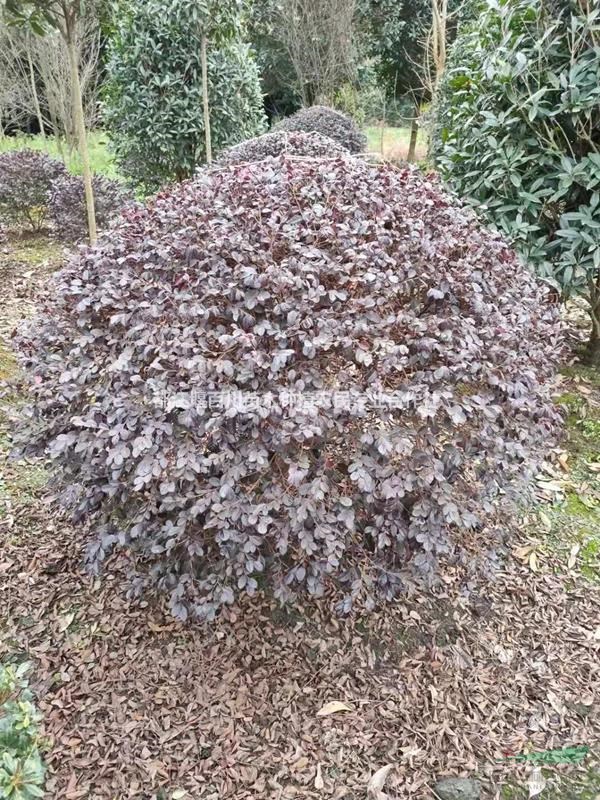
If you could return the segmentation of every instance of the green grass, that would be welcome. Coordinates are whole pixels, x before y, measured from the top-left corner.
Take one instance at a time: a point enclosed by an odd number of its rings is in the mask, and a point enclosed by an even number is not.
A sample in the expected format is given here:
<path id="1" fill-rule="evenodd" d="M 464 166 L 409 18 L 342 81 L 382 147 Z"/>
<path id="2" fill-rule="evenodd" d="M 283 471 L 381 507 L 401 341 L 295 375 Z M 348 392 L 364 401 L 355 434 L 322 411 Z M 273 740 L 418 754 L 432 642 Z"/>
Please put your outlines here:
<path id="1" fill-rule="evenodd" d="M 105 175 L 112 178 L 119 177 L 113 158 L 108 146 L 109 142 L 107 134 L 100 130 L 89 132 L 88 143 L 92 172 Z M 45 152 L 54 157 L 63 160 L 56 141 L 53 137 L 45 137 L 37 136 L 21 136 L 0 138 L 0 152 L 29 148 Z M 76 151 L 69 153 L 68 148 L 63 144 L 64 159 L 68 170 L 74 174 L 81 174 L 81 159 Z"/>
<path id="2" fill-rule="evenodd" d="M 564 370 L 563 374 L 570 379 L 570 388 L 555 400 L 565 410 L 567 439 L 561 444 L 567 455 L 563 498 L 551 504 L 542 504 L 538 510 L 532 535 L 543 538 L 542 549 L 548 550 L 558 556 L 562 565 L 568 565 L 585 578 L 596 583 L 600 581 L 600 391 L 600 382 L 598 374 L 583 367 L 575 366 Z"/>
<path id="3" fill-rule="evenodd" d="M 542 768 L 542 774 L 548 782 L 546 787 L 540 796 L 546 800 L 597 800 L 600 795 L 600 774 L 595 767 L 591 767 L 586 771 L 579 771 L 568 774 L 561 775 L 551 769 Z M 528 800 L 530 794 L 526 785 L 507 784 L 502 787 L 501 794 L 502 800 Z"/>
<path id="4" fill-rule="evenodd" d="M 406 158 L 410 140 L 410 128 L 392 127 L 383 127 L 383 154 L 382 151 L 382 127 L 374 125 L 366 127 L 364 131 L 367 137 L 368 142 L 367 146 L 369 151 L 382 154 L 387 158 Z M 424 130 L 420 128 L 417 141 L 417 160 L 422 160 L 426 158 L 427 150 L 427 137 Z"/>

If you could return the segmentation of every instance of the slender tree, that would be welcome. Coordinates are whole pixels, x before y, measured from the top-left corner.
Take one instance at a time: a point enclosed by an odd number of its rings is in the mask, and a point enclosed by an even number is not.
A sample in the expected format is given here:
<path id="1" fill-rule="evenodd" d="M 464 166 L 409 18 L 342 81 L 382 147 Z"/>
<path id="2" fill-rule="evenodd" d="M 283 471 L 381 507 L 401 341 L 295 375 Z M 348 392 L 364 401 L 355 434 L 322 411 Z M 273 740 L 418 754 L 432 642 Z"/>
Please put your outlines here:
<path id="1" fill-rule="evenodd" d="M 66 45 L 69 62 L 71 83 L 73 91 L 73 111 L 83 175 L 90 243 L 95 244 L 97 237 L 92 181 L 78 62 L 76 35 L 76 23 L 84 11 L 84 0 L 5 0 L 5 7 L 10 21 L 16 24 L 29 26 L 36 35 L 45 36 L 51 28 L 58 30 Z"/>
<path id="2" fill-rule="evenodd" d="M 166 182 L 190 178 L 199 164 L 211 162 L 213 152 L 262 132 L 264 120 L 258 70 L 249 47 L 243 40 L 244 29 L 241 3 L 237 0 L 120 0 L 108 40 L 107 79 L 105 86 L 104 121 L 108 128 L 121 172 L 147 192 L 152 192 Z"/>

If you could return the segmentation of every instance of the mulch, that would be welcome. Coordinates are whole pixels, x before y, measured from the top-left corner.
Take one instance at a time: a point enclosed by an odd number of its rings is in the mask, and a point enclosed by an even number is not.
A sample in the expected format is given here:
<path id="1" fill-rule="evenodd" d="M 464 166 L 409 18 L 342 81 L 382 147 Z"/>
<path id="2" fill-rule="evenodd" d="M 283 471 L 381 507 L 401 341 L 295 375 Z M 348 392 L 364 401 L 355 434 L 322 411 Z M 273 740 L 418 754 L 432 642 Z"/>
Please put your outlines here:
<path id="1" fill-rule="evenodd" d="M 507 775 L 518 775 L 511 754 L 586 744 L 594 747 L 600 740 L 600 588 L 568 574 L 552 574 L 558 564 L 541 564 L 535 573 L 517 558 L 510 558 L 494 582 L 465 598 L 451 574 L 433 595 L 418 594 L 363 618 L 335 619 L 320 605 L 284 610 L 265 599 L 246 602 L 209 626 L 181 625 L 156 603 L 128 601 L 120 564 L 114 560 L 103 578 L 91 578 L 81 569 L 82 530 L 75 530 L 41 499 L 13 508 L 1 534 L 4 544 L 0 558 L 0 604 L 3 610 L 0 656 L 25 657 L 32 662 L 32 680 L 49 742 L 47 795 L 58 800 L 132 798 L 364 798 L 369 775 L 385 764 L 395 763 L 386 788 L 392 797 L 433 797 L 429 789 L 437 776 L 479 773 L 491 798 Z M 351 710 L 318 717 L 316 712 L 332 700 L 345 703 Z"/>
<path id="2" fill-rule="evenodd" d="M 173 620 L 156 599 L 128 600 L 121 561 L 111 560 L 102 578 L 92 578 L 81 568 L 86 531 L 71 526 L 39 492 L 0 510 L 0 658 L 27 659 L 47 742 L 47 797 L 59 800 L 179 800 L 184 797 L 211 800 L 290 800 L 294 798 L 366 798 L 369 776 L 384 765 L 394 763 L 384 790 L 393 798 L 434 798 L 430 788 L 441 775 L 478 775 L 488 798 L 498 797 L 500 784 L 509 778 L 523 785 L 529 769 L 510 759 L 519 753 L 600 744 L 600 589 L 549 555 L 532 565 L 524 532 L 515 535 L 514 550 L 493 582 L 464 589 L 460 576 L 448 570 L 440 587 L 430 594 L 417 593 L 364 617 L 337 620 L 323 603 L 287 610 L 265 598 L 246 601 L 209 626 L 183 625 Z M 30 277 L 20 277 L 19 289 L 29 314 Z M 317 712 L 333 700 L 349 708 L 319 717 Z M 573 777 L 577 766 L 555 768 L 555 781 L 566 771 Z M 15 303 L 0 329 L 21 314 Z M 0 467 L 9 481 L 12 467 L 0 456 Z"/>

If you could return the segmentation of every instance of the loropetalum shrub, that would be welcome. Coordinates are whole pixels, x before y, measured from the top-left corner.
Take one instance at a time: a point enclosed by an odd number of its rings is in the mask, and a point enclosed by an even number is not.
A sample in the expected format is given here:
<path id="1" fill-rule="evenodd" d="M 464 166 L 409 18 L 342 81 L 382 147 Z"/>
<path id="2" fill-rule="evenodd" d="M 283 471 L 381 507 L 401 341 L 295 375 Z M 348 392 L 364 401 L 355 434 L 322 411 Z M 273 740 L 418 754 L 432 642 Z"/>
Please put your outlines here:
<path id="1" fill-rule="evenodd" d="M 55 232 L 61 239 L 76 241 L 86 238 L 88 234 L 83 178 L 69 175 L 60 178 L 53 182 L 48 201 L 50 215 L 54 224 Z M 101 229 L 106 228 L 121 212 L 123 208 L 133 202 L 133 198 L 129 190 L 118 181 L 97 174 L 92 180 L 97 226 Z"/>
<path id="2" fill-rule="evenodd" d="M 578 293 L 588 300 L 592 327 L 587 359 L 600 367 L 600 26 L 598 12 L 579 0 L 504 0 L 498 3 L 483 3 L 473 24 L 466 28 L 455 43 L 438 98 L 436 122 L 433 133 L 433 155 L 444 178 L 485 217 L 509 237 L 527 261 L 545 278 L 554 281 L 566 297 Z"/>
<path id="3" fill-rule="evenodd" d="M 25 225 L 37 231 L 43 227 L 47 213 L 47 197 L 53 181 L 67 173 L 63 163 L 40 152 L 26 149 L 11 151 L 0 155 L 0 221 L 7 225 Z"/>
<path id="4" fill-rule="evenodd" d="M 43 788 L 45 771 L 39 750 L 40 739 L 38 727 L 40 716 L 32 702 L 32 696 L 27 684 L 26 675 L 29 665 L 24 663 L 17 667 L 0 663 L 0 798 L 8 800 L 33 800 L 44 796 Z"/>
<path id="5" fill-rule="evenodd" d="M 219 156 L 218 164 L 222 166 L 262 160 L 269 157 L 274 157 L 283 154 L 313 157 L 333 157 L 350 153 L 348 149 L 328 137 L 314 132 L 308 133 L 297 131 L 288 132 L 284 131 L 275 131 L 249 140 L 224 151 Z"/>
<path id="6" fill-rule="evenodd" d="M 314 132 L 333 139 L 352 153 L 363 152 L 366 148 L 366 138 L 352 119 L 344 114 L 326 106 L 313 106 L 300 110 L 291 116 L 284 119 L 276 126 L 276 130 Z"/>
<path id="7" fill-rule="evenodd" d="M 549 399 L 550 383 L 561 348 L 557 311 L 505 242 L 416 171 L 372 164 L 350 156 L 323 160 L 281 157 L 206 173 L 159 196 L 147 208 L 126 214 L 99 247 L 82 251 L 59 275 L 44 315 L 23 335 L 19 346 L 30 378 L 33 406 L 24 432 L 34 453 L 45 448 L 55 462 L 64 500 L 93 528 L 88 558 L 96 568 L 113 548 L 130 553 L 137 570 L 136 589 L 158 583 L 177 617 L 209 617 L 239 594 L 270 586 L 282 601 L 304 591 L 317 596 L 338 586 L 340 609 L 398 594 L 411 573 L 430 577 L 440 556 L 460 559 L 464 542 L 493 515 L 496 493 L 516 486 L 554 434 L 559 419 Z"/>

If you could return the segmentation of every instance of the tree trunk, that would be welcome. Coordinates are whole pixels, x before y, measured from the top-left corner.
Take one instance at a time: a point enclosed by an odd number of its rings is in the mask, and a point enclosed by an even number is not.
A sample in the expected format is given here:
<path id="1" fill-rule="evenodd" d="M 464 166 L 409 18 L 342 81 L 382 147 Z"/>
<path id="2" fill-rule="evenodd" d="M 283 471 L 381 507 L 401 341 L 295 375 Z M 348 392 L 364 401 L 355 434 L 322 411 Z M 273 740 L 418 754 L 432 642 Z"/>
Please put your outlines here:
<path id="1" fill-rule="evenodd" d="M 206 161 L 209 166 L 212 162 L 212 145 L 211 140 L 210 117 L 208 89 L 207 43 L 206 34 L 202 34 L 201 39 L 201 58 L 202 80 L 202 88 L 205 132 L 205 149 Z"/>
<path id="2" fill-rule="evenodd" d="M 416 149 L 418 133 L 419 129 L 418 122 L 420 110 L 418 100 L 415 99 L 413 116 L 411 124 L 411 129 L 409 147 L 407 157 L 407 161 L 411 163 L 415 161 Z"/>
<path id="3" fill-rule="evenodd" d="M 97 240 L 97 234 L 91 172 L 84 116 L 83 104 L 77 59 L 77 53 L 73 36 L 69 35 L 66 42 L 68 51 L 73 92 L 73 101 L 74 121 L 78 139 L 79 151 L 82 163 L 82 167 L 89 236 L 90 243 L 95 244 Z"/>
<path id="4" fill-rule="evenodd" d="M 45 138 L 45 128 L 39 102 L 35 78 L 35 74 L 31 55 L 30 42 L 28 37 L 26 46 L 27 54 L 33 103 L 40 130 L 41 137 Z"/>
<path id="5" fill-rule="evenodd" d="M 591 308 L 592 330 L 587 345 L 583 361 L 587 364 L 600 369 L 600 293 L 597 297 L 594 292 L 591 299 Z M 600 285 L 600 276 L 598 280 Z"/>

